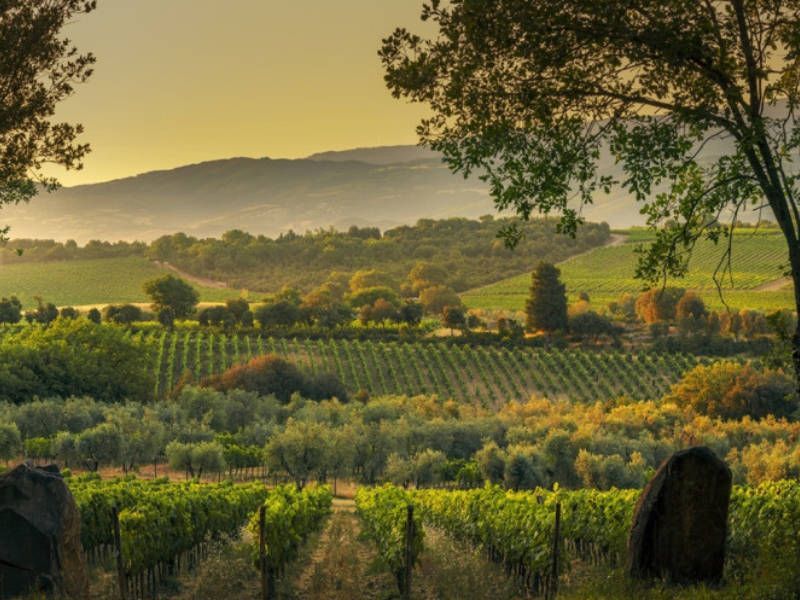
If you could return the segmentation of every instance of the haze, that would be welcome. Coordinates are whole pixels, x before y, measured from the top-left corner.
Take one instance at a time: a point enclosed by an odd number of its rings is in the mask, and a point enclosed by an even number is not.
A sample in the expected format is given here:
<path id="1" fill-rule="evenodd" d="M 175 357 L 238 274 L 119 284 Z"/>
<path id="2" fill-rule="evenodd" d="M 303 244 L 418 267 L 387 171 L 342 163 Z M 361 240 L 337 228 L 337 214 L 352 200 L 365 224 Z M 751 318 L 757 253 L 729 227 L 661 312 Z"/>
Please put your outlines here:
<path id="1" fill-rule="evenodd" d="M 272 0 L 104 0 L 96 11 L 70 26 L 69 35 L 82 51 L 92 51 L 99 58 L 94 76 L 60 107 L 58 117 L 83 123 L 93 150 L 82 172 L 53 170 L 65 186 L 102 181 L 147 171 L 231 156 L 301 157 L 324 150 L 416 142 L 414 129 L 424 109 L 392 99 L 384 86 L 377 51 L 381 38 L 399 24 L 422 30 L 418 17 L 421 4 L 418 0 L 357 0 L 280 2 Z"/>

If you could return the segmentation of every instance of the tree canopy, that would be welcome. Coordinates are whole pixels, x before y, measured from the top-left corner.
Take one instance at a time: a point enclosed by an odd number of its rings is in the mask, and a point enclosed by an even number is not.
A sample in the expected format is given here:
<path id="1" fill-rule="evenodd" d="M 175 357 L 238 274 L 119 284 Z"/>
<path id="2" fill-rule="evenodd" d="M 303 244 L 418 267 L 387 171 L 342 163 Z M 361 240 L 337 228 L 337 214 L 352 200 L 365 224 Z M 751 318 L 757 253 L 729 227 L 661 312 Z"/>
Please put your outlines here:
<path id="1" fill-rule="evenodd" d="M 380 54 L 392 95 L 429 104 L 433 113 L 418 126 L 421 141 L 442 152 L 451 168 L 466 175 L 475 172 L 488 181 L 498 209 L 511 209 L 526 219 L 536 212 L 560 214 L 560 230 L 573 235 L 581 221 L 580 209 L 598 193 L 619 187 L 640 203 L 649 225 L 658 231 L 655 242 L 643 249 L 638 274 L 649 281 L 685 273 L 694 243 L 704 237 L 729 244 L 720 265 L 721 274 L 730 267 L 730 225 L 742 211 L 756 207 L 769 208 L 786 238 L 796 301 L 800 305 L 800 174 L 791 166 L 800 146 L 796 112 L 800 98 L 800 21 L 798 0 L 750 1 L 637 0 L 630 2 L 583 0 L 431 0 L 422 8 L 422 19 L 434 23 L 438 31 L 429 40 L 399 28 L 384 40 Z M 511 244 L 519 240 L 519 230 L 511 224 L 503 233 Z M 795 333 L 795 364 L 800 380 L 800 331 Z M 600 170 L 603 154 L 610 154 L 617 169 Z M 703 153 L 712 144 L 716 151 Z"/>
<path id="2" fill-rule="evenodd" d="M 40 173 L 43 163 L 54 163 L 67 168 L 80 168 L 82 160 L 89 150 L 89 145 L 76 142 L 83 126 L 53 121 L 58 103 L 72 94 L 76 84 L 83 83 L 90 77 L 95 59 L 90 53 L 80 54 L 71 41 L 62 35 L 63 28 L 78 15 L 91 12 L 96 6 L 96 0 L 7 0 L 0 5 L 0 206 L 27 201 L 37 194 L 38 184 L 50 190 L 57 188 L 57 181 Z M 4 239 L 9 228 L 0 228 L 0 242 Z"/>

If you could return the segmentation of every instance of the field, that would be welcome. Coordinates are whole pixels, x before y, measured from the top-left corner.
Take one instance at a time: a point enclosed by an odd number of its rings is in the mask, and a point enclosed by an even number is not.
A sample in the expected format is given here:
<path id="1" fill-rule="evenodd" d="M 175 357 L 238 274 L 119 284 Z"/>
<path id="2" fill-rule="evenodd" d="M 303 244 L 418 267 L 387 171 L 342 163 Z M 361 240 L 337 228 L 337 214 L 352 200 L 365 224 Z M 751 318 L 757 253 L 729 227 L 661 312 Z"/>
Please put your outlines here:
<path id="1" fill-rule="evenodd" d="M 56 262 L 35 262 L 11 265 L 0 265 L 0 297 L 16 295 L 27 309 L 35 306 L 34 296 L 40 296 L 46 301 L 61 306 L 103 305 L 109 303 L 135 302 L 140 303 L 149 301 L 142 288 L 145 281 L 162 275 L 168 272 L 142 257 L 127 257 L 123 258 L 93 259 Z M 203 302 L 216 302 L 241 295 L 238 290 L 214 288 L 194 284 Z"/>
<path id="2" fill-rule="evenodd" d="M 470 347 L 440 343 L 410 343 L 332 340 L 295 340 L 218 334 L 198 331 L 170 333 L 165 331 L 154 334 L 157 350 L 157 396 L 170 389 L 187 369 L 199 380 L 258 354 L 275 353 L 291 360 L 307 372 L 336 374 L 352 393 L 363 389 L 371 394 L 436 394 L 440 397 L 495 406 L 510 400 L 525 400 L 532 394 L 553 398 L 562 397 L 585 402 L 610 399 L 623 395 L 636 399 L 657 399 L 689 369 L 700 361 L 689 355 L 645 353 L 630 354 L 616 351 L 595 352 L 583 350 L 508 349 L 488 346 Z"/>
<path id="3" fill-rule="evenodd" d="M 790 286 L 781 286 L 783 267 L 787 261 L 785 243 L 781 234 L 772 230 L 759 231 L 738 230 L 734 236 L 732 266 L 734 274 L 732 283 L 728 277 L 723 287 L 723 296 L 728 306 L 735 308 L 748 308 L 766 311 L 793 306 L 793 296 Z M 561 262 L 559 266 L 571 300 L 576 300 L 579 293 L 587 292 L 594 307 L 601 308 L 624 293 L 638 293 L 643 287 L 643 282 L 634 277 L 638 257 L 634 249 L 641 243 L 646 243 L 650 238 L 646 231 L 633 230 L 626 232 L 624 243 L 599 248 Z M 669 281 L 671 285 L 697 290 L 711 309 L 723 309 L 724 305 L 718 294 L 713 277 L 725 248 L 703 240 L 697 244 L 689 265 L 689 272 L 685 278 Z M 523 310 L 530 284 L 530 275 L 526 274 L 500 281 L 494 284 L 466 292 L 462 297 L 469 308 Z"/>

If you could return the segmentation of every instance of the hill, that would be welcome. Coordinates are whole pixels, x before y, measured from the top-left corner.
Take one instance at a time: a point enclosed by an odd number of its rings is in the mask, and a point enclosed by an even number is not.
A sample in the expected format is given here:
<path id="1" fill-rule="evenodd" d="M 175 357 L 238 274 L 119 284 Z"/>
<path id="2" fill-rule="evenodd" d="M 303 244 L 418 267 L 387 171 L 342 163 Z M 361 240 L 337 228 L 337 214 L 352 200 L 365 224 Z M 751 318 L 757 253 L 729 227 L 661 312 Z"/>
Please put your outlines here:
<path id="1" fill-rule="evenodd" d="M 793 306 L 791 289 L 784 284 L 782 277 L 786 256 L 785 242 L 780 232 L 774 229 L 755 230 L 740 229 L 735 233 L 732 259 L 733 281 L 728 278 L 723 287 L 725 301 L 730 307 L 769 310 Z M 627 231 L 623 243 L 594 249 L 561 262 L 559 266 L 571 300 L 576 300 L 579 293 L 586 292 L 595 306 L 602 307 L 624 293 L 636 293 L 642 290 L 644 283 L 634 277 L 637 261 L 636 246 L 650 240 L 650 234 L 642 230 Z M 712 308 L 724 308 L 712 278 L 724 249 L 704 240 L 697 245 L 689 265 L 689 272 L 685 278 L 668 281 L 670 285 L 696 290 Z M 522 310 L 529 291 L 530 276 L 526 274 L 510 278 L 465 293 L 461 296 L 467 305 L 474 308 Z"/>
<path id="2" fill-rule="evenodd" d="M 142 288 L 145 281 L 163 275 L 168 272 L 140 255 L 118 258 L 91 259 L 68 261 L 35 262 L 0 266 L 0 297 L 16 295 L 26 308 L 35 306 L 34 296 L 40 296 L 46 301 L 61 306 L 69 305 L 76 306 L 130 302 L 143 303 L 149 301 Z M 241 291 L 194 284 L 203 302 L 216 302 L 241 295 Z"/>
<path id="3" fill-rule="evenodd" d="M 319 153 L 304 159 L 236 158 L 211 161 L 167 170 L 155 171 L 107 182 L 64 188 L 52 194 L 42 194 L 29 204 L 5 207 L 0 215 L 0 223 L 10 225 L 14 237 L 73 239 L 81 243 L 91 239 L 148 241 L 180 230 L 196 237 L 218 236 L 232 228 L 273 236 L 292 230 L 300 232 L 327 227 L 371 226 L 383 229 L 416 222 L 420 218 L 476 217 L 495 211 L 486 186 L 474 177 L 468 180 L 449 171 L 434 152 L 414 146 L 395 146 Z M 618 189 L 608 196 L 600 193 L 582 213 L 588 221 L 609 223 L 612 227 L 621 228 L 645 224 L 637 204 Z M 607 152 L 601 156 L 601 169 L 619 174 Z M 705 153 L 710 157 L 724 151 L 724 142 L 710 143 Z"/>
<path id="4" fill-rule="evenodd" d="M 6 248 L 0 248 L 0 296 L 18 295 L 27 306 L 34 295 L 38 295 L 58 304 L 92 304 L 126 301 L 147 301 L 141 288 L 144 281 L 162 272 L 151 260 L 165 267 L 180 270 L 180 275 L 203 288 L 200 293 L 205 300 L 222 299 L 238 295 L 241 289 L 274 292 L 287 285 L 307 292 L 323 283 L 336 271 L 348 276 L 359 270 L 376 269 L 389 276 L 393 286 L 399 289 L 416 263 L 422 260 L 439 267 L 439 281 L 461 291 L 526 271 L 540 260 L 556 262 L 607 242 L 610 234 L 607 224 L 587 224 L 574 240 L 557 234 L 553 222 L 540 219 L 524 223 L 525 238 L 514 251 L 508 250 L 496 236 L 497 230 L 506 223 L 489 218 L 474 220 L 453 218 L 444 220 L 420 220 L 415 226 L 401 226 L 381 233 L 378 229 L 352 227 L 344 232 L 325 230 L 303 235 L 286 234 L 274 239 L 238 231 L 227 232 L 220 238 L 199 239 L 182 233 L 161 237 L 150 244 L 118 242 L 113 244 L 94 242 L 81 246 L 49 240 L 12 240 Z M 227 286 L 232 290 L 214 289 Z"/>

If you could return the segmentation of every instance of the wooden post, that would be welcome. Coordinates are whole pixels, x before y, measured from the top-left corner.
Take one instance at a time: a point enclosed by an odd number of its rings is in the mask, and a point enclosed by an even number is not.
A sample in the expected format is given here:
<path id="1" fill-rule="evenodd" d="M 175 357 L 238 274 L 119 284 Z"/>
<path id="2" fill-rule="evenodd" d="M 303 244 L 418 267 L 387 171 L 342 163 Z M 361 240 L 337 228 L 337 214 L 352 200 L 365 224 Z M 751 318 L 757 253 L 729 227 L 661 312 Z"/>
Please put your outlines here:
<path id="1" fill-rule="evenodd" d="M 114 531 L 114 547 L 118 580 L 118 584 L 120 591 L 120 599 L 127 600 L 127 584 L 122 553 L 120 528 L 118 510 L 117 506 L 112 506 L 112 516 Z"/>
<path id="2" fill-rule="evenodd" d="M 559 570 L 558 566 L 559 560 L 559 544 L 560 532 L 561 510 L 561 505 L 558 501 L 556 504 L 554 529 L 552 546 L 551 569 L 550 578 L 547 594 L 548 599 L 554 599 L 557 594 L 558 588 Z"/>
<path id="3" fill-rule="evenodd" d="M 412 573 L 413 565 L 413 543 L 415 532 L 414 527 L 413 514 L 414 508 L 410 503 L 407 507 L 407 518 L 405 531 L 404 566 L 404 579 L 403 600 L 409 600 L 411 596 Z"/>
<path id="4" fill-rule="evenodd" d="M 270 600 L 269 595 L 269 586 L 267 574 L 267 562 L 265 540 L 265 506 L 262 505 L 259 510 L 259 565 L 261 580 L 261 584 L 262 600 Z"/>

